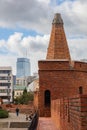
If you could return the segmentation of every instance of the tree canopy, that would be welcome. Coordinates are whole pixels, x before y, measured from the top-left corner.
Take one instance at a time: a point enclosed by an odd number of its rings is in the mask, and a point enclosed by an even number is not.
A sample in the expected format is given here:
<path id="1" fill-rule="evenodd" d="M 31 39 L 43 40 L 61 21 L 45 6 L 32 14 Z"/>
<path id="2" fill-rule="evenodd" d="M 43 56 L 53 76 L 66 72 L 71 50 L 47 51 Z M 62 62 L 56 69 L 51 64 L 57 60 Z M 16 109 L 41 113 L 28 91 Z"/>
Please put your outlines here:
<path id="1" fill-rule="evenodd" d="M 18 97 L 14 100 L 16 104 L 28 104 L 30 102 L 28 101 L 33 101 L 34 97 L 34 96 L 33 92 L 27 92 L 27 91 L 26 87 L 23 92 L 23 95 L 22 95 Z"/>

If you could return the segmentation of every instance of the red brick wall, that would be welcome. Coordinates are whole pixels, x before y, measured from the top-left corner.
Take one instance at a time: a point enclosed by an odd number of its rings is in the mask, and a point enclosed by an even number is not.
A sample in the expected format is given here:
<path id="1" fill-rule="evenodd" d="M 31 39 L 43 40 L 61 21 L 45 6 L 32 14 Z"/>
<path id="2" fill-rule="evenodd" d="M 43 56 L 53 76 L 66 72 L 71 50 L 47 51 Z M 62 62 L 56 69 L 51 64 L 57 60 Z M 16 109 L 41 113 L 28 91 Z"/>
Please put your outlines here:
<path id="1" fill-rule="evenodd" d="M 34 106 L 37 110 L 38 108 L 38 92 L 36 92 L 38 91 L 34 92 Z"/>
<path id="2" fill-rule="evenodd" d="M 53 120 L 54 121 L 56 126 L 58 127 L 56 128 L 60 128 L 60 99 L 56 99 L 58 100 L 52 100 L 51 105 L 51 116 Z"/>
<path id="3" fill-rule="evenodd" d="M 87 130 L 87 95 L 77 95 L 79 96 L 74 96 L 70 98 L 69 98 L 60 99 L 52 100 L 51 107 L 51 112 L 52 118 L 54 121 L 54 122 L 59 129 L 62 130 Z"/>
<path id="4" fill-rule="evenodd" d="M 38 99 L 40 112 L 42 117 L 43 116 L 44 116 L 46 110 L 44 106 L 44 94 L 45 90 L 50 90 L 51 94 L 51 100 L 58 99 L 59 97 L 59 99 L 63 97 L 67 97 L 79 94 L 79 87 L 82 86 L 83 88 L 83 94 L 87 94 L 87 68 L 86 70 L 87 64 L 76 62 L 75 61 L 74 66 L 71 66 L 69 62 L 70 61 L 49 61 L 45 60 L 47 61 L 39 61 L 39 87 L 40 85 L 39 92 L 39 99 Z"/>
<path id="5" fill-rule="evenodd" d="M 79 93 L 79 87 L 82 87 L 83 91 L 83 94 L 87 94 L 87 63 L 75 61 L 76 62 L 72 62 L 70 56 L 68 48 L 62 21 L 60 24 L 59 22 L 61 18 L 59 14 L 56 20 L 52 26 L 52 30 L 51 34 L 50 41 L 47 53 L 47 60 L 43 61 L 39 61 L 38 66 L 39 64 L 39 84 L 38 103 L 38 107 L 40 114 L 40 116 L 52 116 L 55 121 L 57 125 L 57 127 L 60 127 L 60 130 L 85 130 L 87 129 L 85 124 L 86 120 L 85 116 L 87 116 L 87 113 L 85 112 L 81 112 L 81 110 L 86 109 L 85 106 L 81 106 L 84 105 L 85 105 L 87 103 L 86 99 L 85 99 L 78 97 L 67 99 L 64 98 L 67 97 L 71 97 L 74 95 L 80 94 Z M 46 90 L 48 90 L 50 91 L 51 99 L 51 107 L 48 108 L 44 106 L 45 102 L 44 94 Z M 85 104 L 83 103 L 81 103 L 85 101 Z M 57 98 L 57 102 L 56 100 Z M 83 127 L 82 125 L 83 123 Z"/>

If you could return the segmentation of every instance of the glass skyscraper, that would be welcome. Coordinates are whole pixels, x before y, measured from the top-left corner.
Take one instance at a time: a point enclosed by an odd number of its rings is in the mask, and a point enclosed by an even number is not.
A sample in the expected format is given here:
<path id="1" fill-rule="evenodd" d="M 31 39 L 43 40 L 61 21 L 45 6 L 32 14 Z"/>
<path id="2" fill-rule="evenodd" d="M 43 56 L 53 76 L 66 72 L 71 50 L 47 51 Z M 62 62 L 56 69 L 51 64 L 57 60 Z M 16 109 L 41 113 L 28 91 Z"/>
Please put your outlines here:
<path id="1" fill-rule="evenodd" d="M 17 76 L 16 74 L 17 78 L 23 77 L 30 76 L 30 60 L 27 58 L 17 58 Z"/>

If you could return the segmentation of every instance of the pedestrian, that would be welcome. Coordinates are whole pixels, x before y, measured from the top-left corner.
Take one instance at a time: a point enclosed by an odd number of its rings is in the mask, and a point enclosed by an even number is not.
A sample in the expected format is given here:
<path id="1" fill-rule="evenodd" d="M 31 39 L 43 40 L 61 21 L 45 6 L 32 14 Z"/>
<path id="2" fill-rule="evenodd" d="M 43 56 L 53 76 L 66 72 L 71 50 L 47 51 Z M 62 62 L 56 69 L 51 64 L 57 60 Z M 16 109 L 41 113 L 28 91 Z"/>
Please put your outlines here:
<path id="1" fill-rule="evenodd" d="M 16 110 L 16 114 L 18 117 L 19 113 L 19 108 L 17 106 Z"/>

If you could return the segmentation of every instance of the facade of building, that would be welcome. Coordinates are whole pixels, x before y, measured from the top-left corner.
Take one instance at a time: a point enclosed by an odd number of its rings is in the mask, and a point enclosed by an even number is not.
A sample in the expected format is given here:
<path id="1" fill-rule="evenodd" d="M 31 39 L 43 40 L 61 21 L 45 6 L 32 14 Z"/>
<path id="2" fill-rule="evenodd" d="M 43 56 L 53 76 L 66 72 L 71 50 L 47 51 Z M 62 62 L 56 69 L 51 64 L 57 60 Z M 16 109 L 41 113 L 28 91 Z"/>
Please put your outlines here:
<path id="1" fill-rule="evenodd" d="M 26 87 L 27 86 L 15 86 L 14 91 L 14 99 L 15 99 L 20 96 L 23 95 L 23 92 Z"/>
<path id="2" fill-rule="evenodd" d="M 27 86 L 27 78 L 26 77 L 22 77 L 20 78 L 16 78 L 16 85 L 21 86 L 19 85 L 23 86 Z"/>
<path id="3" fill-rule="evenodd" d="M 21 83 L 15 86 L 14 89 L 14 98 L 16 98 L 22 95 L 25 88 L 27 89 L 27 92 L 36 92 L 37 89 L 38 91 L 39 85 L 39 81 L 37 77 L 36 79 L 32 79 L 34 80 L 27 86 L 20 85 Z"/>
<path id="4" fill-rule="evenodd" d="M 13 82 L 12 69 L 11 67 L 0 67 L 0 97 L 3 101 L 4 102 L 9 103 L 7 102 L 12 102 L 13 96 L 12 98 L 13 88 Z"/>
<path id="5" fill-rule="evenodd" d="M 52 29 L 50 38 L 49 45 L 47 52 L 47 56 L 46 60 L 43 60 L 39 61 L 38 66 L 39 64 L 39 91 L 35 93 L 35 97 L 37 97 L 37 100 L 35 100 L 35 107 L 38 108 L 39 112 L 39 115 L 42 117 L 46 117 L 51 116 L 53 119 L 55 123 L 55 124 L 59 130 L 87 130 L 87 79 L 87 63 L 79 61 L 72 61 L 70 55 L 68 46 L 64 30 L 63 24 L 64 24 L 60 14 L 55 14 L 55 16 L 52 23 Z"/>
<path id="6" fill-rule="evenodd" d="M 13 75 L 13 86 L 17 85 L 16 84 L 16 75 Z"/>
<path id="7" fill-rule="evenodd" d="M 16 73 L 17 78 L 30 76 L 30 62 L 28 58 L 18 58 L 17 61 L 17 75 Z"/>
<path id="8" fill-rule="evenodd" d="M 26 76 L 28 77 L 24 77 L 16 78 L 16 85 L 19 85 L 20 87 L 20 85 L 28 87 L 27 86 L 37 77 L 35 76 Z"/>
<path id="9" fill-rule="evenodd" d="M 27 91 L 30 92 L 36 92 L 34 91 L 38 90 L 39 86 L 39 79 L 37 78 L 35 79 L 34 80 L 34 81 L 29 84 L 27 88 Z"/>

